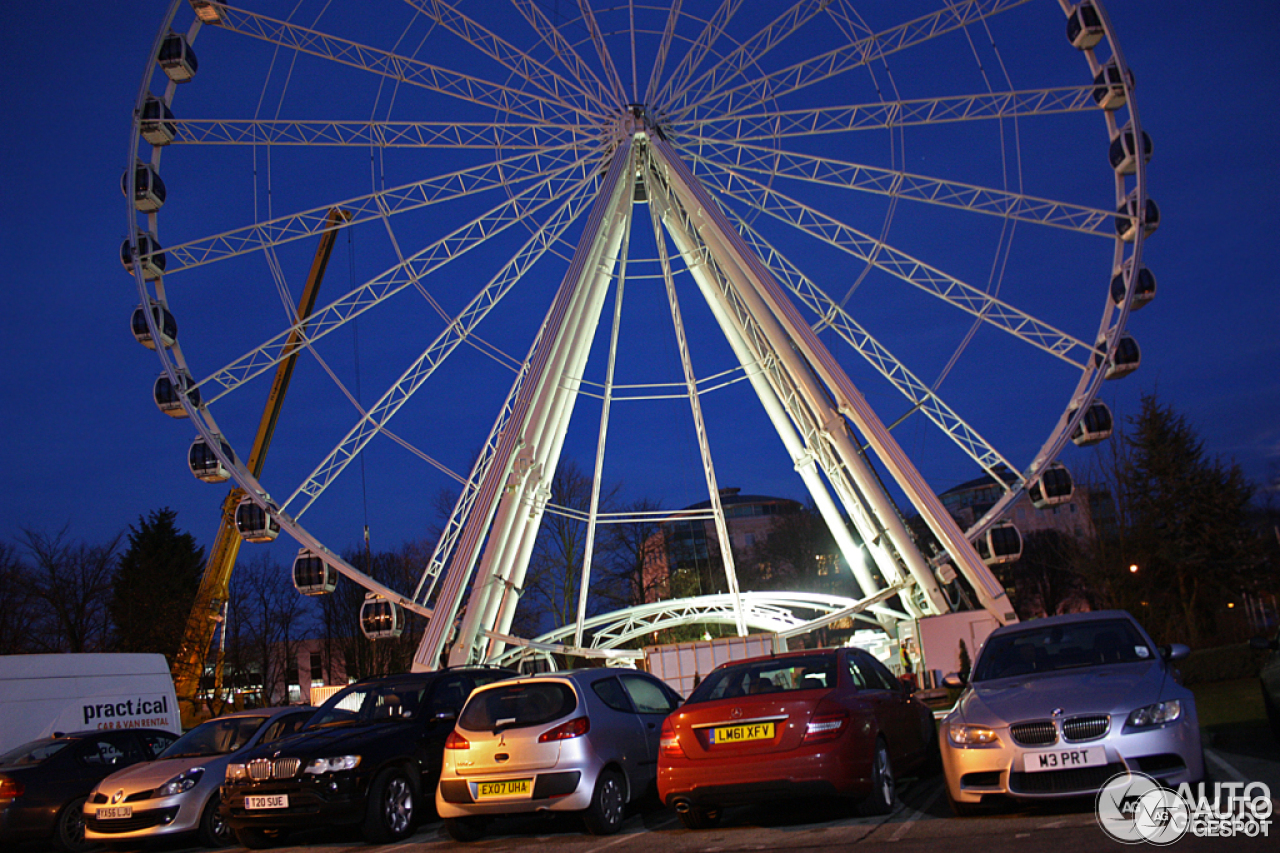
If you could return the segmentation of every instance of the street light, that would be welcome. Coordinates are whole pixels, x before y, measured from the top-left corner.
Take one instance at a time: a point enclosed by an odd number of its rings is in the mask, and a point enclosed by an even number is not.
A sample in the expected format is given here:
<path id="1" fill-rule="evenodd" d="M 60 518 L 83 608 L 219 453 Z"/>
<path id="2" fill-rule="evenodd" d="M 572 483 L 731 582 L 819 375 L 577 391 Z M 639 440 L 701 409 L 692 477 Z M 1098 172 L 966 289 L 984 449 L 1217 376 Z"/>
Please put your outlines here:
<path id="1" fill-rule="evenodd" d="M 1132 574 L 1136 574 L 1139 570 L 1138 564 L 1131 564 L 1129 567 L 1129 572 Z"/>

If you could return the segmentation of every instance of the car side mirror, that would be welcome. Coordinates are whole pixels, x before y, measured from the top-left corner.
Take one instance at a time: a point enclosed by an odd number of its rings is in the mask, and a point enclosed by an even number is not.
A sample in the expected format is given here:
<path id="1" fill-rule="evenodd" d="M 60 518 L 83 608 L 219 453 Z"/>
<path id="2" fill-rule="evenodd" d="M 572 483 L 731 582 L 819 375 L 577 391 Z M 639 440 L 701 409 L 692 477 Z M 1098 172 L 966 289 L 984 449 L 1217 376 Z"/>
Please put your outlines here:
<path id="1" fill-rule="evenodd" d="M 1160 653 L 1162 658 L 1166 661 L 1174 661 L 1184 659 L 1188 657 L 1191 651 L 1189 647 L 1184 644 L 1177 643 L 1175 644 L 1165 645 L 1160 647 Z"/>
<path id="2" fill-rule="evenodd" d="M 1271 651 L 1280 650 L 1280 639 L 1270 640 L 1263 636 L 1256 636 L 1249 639 L 1249 645 L 1251 649 L 1261 651 Z"/>
<path id="3" fill-rule="evenodd" d="M 966 680 L 958 673 L 950 673 L 943 678 L 942 683 L 944 687 L 955 689 L 963 688 L 966 684 Z"/>

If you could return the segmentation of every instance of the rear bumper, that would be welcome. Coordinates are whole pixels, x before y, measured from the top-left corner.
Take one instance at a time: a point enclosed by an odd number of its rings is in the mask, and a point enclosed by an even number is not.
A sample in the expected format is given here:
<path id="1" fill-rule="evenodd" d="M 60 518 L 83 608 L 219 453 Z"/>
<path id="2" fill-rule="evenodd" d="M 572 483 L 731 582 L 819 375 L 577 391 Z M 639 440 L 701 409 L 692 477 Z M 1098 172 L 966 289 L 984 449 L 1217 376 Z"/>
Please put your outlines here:
<path id="1" fill-rule="evenodd" d="M 475 800 L 477 782 L 496 781 L 498 777 L 488 778 L 455 778 L 442 780 L 436 791 L 436 807 L 440 818 L 452 818 L 472 816 L 491 816 L 542 811 L 580 811 L 589 807 L 595 787 L 595 776 L 589 776 L 578 770 L 534 773 L 531 795 L 525 798 L 510 798 L 480 801 Z"/>
<path id="2" fill-rule="evenodd" d="M 658 788 L 661 801 L 669 807 L 680 801 L 701 805 L 729 805 L 759 802 L 776 799 L 839 795 L 860 798 L 870 794 L 872 788 L 870 755 L 863 761 L 849 758 L 849 744 L 839 742 L 820 744 L 783 756 L 700 759 L 663 759 L 659 767 Z"/>

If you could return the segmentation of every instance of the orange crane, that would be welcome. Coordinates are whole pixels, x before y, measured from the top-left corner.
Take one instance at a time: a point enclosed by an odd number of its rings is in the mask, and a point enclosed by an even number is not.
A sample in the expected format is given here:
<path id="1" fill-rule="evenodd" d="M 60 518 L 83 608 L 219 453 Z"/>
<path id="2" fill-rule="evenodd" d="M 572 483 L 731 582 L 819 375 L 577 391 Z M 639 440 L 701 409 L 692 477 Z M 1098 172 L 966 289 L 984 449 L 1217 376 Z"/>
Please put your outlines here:
<path id="1" fill-rule="evenodd" d="M 201 717 L 196 699 L 209 648 L 218 625 L 222 620 L 231 577 L 242 541 L 235 523 L 236 508 L 247 493 L 242 487 L 232 489 L 222 504 L 221 522 L 186 623 L 181 644 L 172 664 L 172 673 L 184 728 L 194 725 Z M 247 465 L 254 478 L 259 478 L 298 355 L 300 333 L 296 330 L 291 333 L 283 350 L 286 355 L 278 365 Z M 305 321 L 314 308 L 319 288 L 335 242 L 339 226 L 350 219 L 350 213 L 333 207 L 328 214 L 326 229 L 322 234 L 298 307 L 298 318 Z M 215 682 L 220 686 L 222 657 L 219 653 Z"/>

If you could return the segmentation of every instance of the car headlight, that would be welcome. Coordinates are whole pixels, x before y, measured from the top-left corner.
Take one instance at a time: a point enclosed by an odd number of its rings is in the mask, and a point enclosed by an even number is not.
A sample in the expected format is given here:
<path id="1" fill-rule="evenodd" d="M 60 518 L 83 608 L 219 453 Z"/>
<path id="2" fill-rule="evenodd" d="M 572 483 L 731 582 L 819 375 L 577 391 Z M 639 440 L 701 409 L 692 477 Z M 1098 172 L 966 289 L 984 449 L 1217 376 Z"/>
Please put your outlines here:
<path id="1" fill-rule="evenodd" d="M 192 768 L 172 778 L 157 789 L 157 796 L 162 797 L 177 795 L 190 790 L 196 786 L 204 774 L 204 768 Z"/>
<path id="2" fill-rule="evenodd" d="M 948 738 L 954 746 L 965 748 L 986 747 L 999 745 L 1000 741 L 995 731 L 987 727 L 958 723 L 952 723 L 947 726 Z"/>
<path id="3" fill-rule="evenodd" d="M 225 775 L 225 781 L 230 782 L 241 781 L 248 778 L 247 768 L 245 764 L 241 763 L 229 763 L 226 768 Z"/>
<path id="4" fill-rule="evenodd" d="M 1133 728 L 1146 728 L 1163 725 L 1177 720 L 1181 714 L 1181 702 L 1177 700 L 1171 700 L 1146 706 L 1132 711 L 1128 716 L 1125 726 Z"/>
<path id="5" fill-rule="evenodd" d="M 314 759 L 304 768 L 304 773 L 316 775 L 331 772 L 351 770 L 357 767 L 361 759 L 360 755 L 345 755 Z"/>

